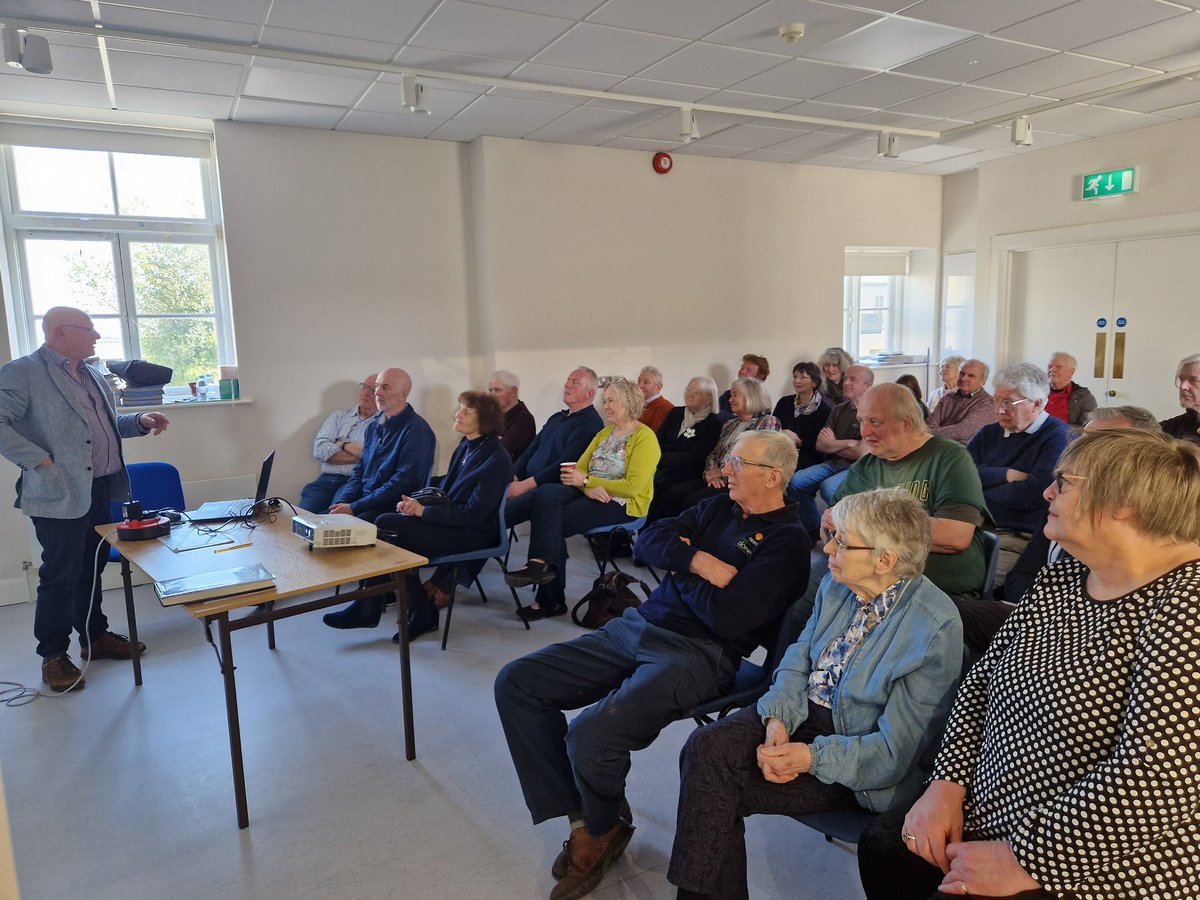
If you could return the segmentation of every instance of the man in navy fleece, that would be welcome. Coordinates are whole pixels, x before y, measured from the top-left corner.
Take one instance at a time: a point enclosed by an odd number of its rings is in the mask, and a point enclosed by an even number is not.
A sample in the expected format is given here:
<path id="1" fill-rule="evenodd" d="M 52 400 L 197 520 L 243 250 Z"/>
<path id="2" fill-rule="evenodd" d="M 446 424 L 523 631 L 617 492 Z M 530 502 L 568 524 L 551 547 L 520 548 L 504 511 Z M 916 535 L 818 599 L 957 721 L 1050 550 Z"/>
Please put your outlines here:
<path id="1" fill-rule="evenodd" d="M 695 706 L 729 690 L 739 660 L 764 641 L 772 642 L 781 616 L 807 585 L 811 544 L 793 503 L 787 503 L 783 495 L 796 463 L 795 447 L 787 437 L 774 432 L 748 432 L 740 438 L 722 472 L 729 481 L 729 495 L 710 498 L 675 518 L 662 519 L 640 534 L 635 548 L 639 557 L 669 573 L 640 608 L 629 610 L 600 629 L 565 643 L 551 645 L 505 665 L 495 680 L 496 703 L 524 796 L 535 823 L 563 815 L 571 822 L 570 838 L 551 869 L 557 880 L 551 900 L 579 897 L 594 888 L 631 838 L 631 816 L 624 796 L 631 751 L 647 747 L 667 724 L 686 715 Z M 568 724 L 562 710 L 587 707 Z"/>

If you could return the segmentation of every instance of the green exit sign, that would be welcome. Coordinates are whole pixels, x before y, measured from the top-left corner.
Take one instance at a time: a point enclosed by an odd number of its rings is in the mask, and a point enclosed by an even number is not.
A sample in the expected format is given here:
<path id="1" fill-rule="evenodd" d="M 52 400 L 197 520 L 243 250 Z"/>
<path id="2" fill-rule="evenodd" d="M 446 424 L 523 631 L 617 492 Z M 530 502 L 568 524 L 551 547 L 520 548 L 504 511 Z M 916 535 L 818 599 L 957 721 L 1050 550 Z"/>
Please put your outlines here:
<path id="1" fill-rule="evenodd" d="M 1082 186 L 1081 199 L 1092 199 L 1115 196 L 1137 191 L 1134 167 L 1120 169 L 1084 175 L 1082 177 Z"/>

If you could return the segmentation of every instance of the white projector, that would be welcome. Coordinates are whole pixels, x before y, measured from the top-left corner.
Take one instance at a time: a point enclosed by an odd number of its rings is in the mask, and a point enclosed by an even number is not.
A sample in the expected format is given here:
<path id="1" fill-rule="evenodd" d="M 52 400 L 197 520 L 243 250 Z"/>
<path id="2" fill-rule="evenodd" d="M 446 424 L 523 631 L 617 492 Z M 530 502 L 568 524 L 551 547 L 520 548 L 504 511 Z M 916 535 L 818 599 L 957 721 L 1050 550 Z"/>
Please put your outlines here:
<path id="1" fill-rule="evenodd" d="M 374 545 L 377 540 L 377 529 L 375 525 L 348 514 L 328 514 L 326 515 L 297 515 L 292 518 L 292 532 L 308 542 L 311 548 L 320 548 L 362 546 Z"/>

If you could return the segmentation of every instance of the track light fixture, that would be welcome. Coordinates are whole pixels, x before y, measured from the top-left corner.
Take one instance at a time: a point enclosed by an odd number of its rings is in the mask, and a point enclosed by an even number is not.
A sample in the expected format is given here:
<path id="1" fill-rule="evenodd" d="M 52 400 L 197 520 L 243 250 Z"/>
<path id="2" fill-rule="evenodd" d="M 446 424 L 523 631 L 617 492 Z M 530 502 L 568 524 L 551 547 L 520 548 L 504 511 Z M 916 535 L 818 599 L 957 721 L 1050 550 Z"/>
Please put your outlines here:
<path id="1" fill-rule="evenodd" d="M 1013 144 L 1017 146 L 1030 147 L 1033 143 L 1033 132 L 1029 116 L 1021 116 L 1013 120 L 1011 138 Z"/>
<path id="2" fill-rule="evenodd" d="M 31 34 L 10 26 L 3 26 L 0 32 L 0 43 L 5 63 L 12 68 L 23 68 L 31 74 L 50 74 L 53 69 L 48 40 L 44 36 Z"/>
<path id="3" fill-rule="evenodd" d="M 431 110 L 425 103 L 423 96 L 424 88 L 422 83 L 413 75 L 401 75 L 402 99 L 403 106 L 410 112 L 422 114 L 430 114 Z"/>
<path id="4" fill-rule="evenodd" d="M 686 144 L 699 139 L 701 136 L 693 110 L 689 107 L 682 107 L 680 111 L 681 113 L 681 119 L 679 137 Z"/>
<path id="5" fill-rule="evenodd" d="M 898 158 L 900 152 L 898 146 L 898 136 L 887 131 L 881 131 L 878 136 L 877 151 L 877 156 L 892 159 Z"/>

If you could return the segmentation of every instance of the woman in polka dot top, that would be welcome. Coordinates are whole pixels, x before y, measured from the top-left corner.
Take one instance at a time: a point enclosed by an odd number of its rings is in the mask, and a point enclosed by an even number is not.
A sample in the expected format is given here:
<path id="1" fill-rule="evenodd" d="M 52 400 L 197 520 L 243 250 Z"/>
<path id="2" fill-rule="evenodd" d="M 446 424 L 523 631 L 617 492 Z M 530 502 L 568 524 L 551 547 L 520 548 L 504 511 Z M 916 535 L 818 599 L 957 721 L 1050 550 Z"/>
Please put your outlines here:
<path id="1" fill-rule="evenodd" d="M 1046 495 L 1051 507 L 1045 534 L 1076 557 L 1047 567 L 960 687 L 929 787 L 908 813 L 894 810 L 871 823 L 859 846 L 860 871 L 868 898 L 899 900 L 945 895 L 1051 897 L 1081 900 L 1200 898 L 1200 447 L 1141 430 L 1108 430 L 1085 435 L 1065 450 Z"/>

